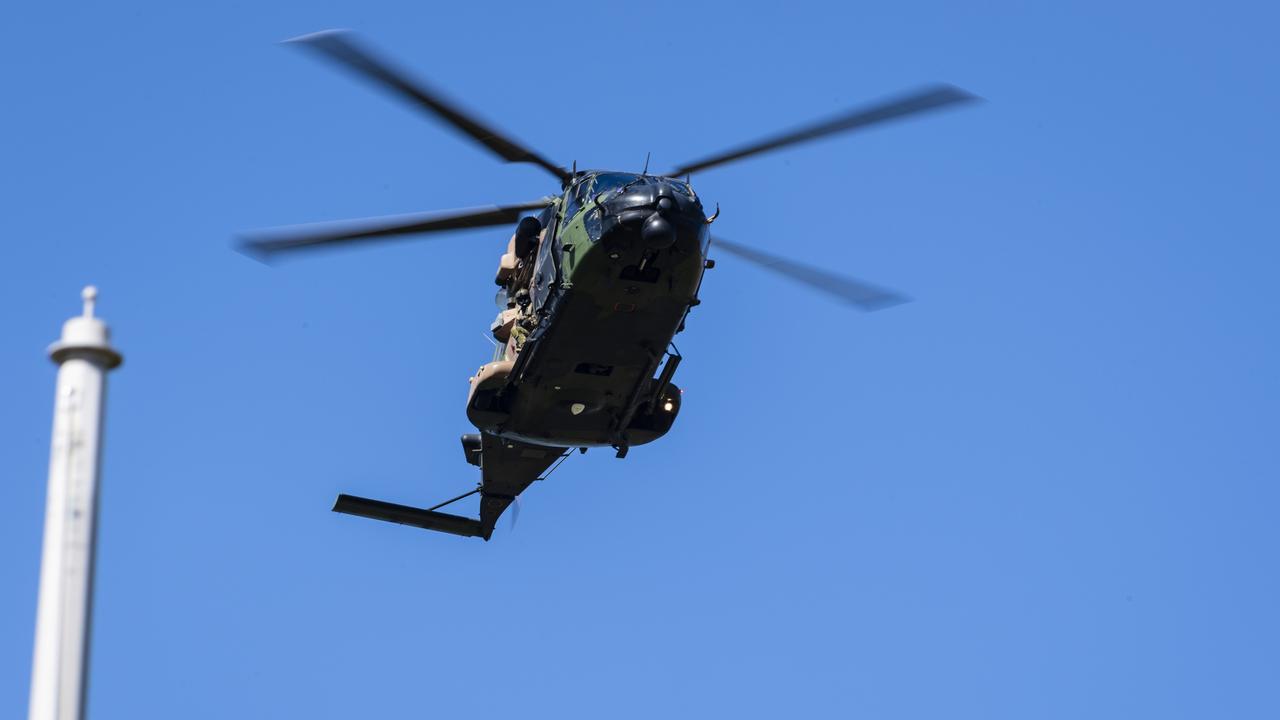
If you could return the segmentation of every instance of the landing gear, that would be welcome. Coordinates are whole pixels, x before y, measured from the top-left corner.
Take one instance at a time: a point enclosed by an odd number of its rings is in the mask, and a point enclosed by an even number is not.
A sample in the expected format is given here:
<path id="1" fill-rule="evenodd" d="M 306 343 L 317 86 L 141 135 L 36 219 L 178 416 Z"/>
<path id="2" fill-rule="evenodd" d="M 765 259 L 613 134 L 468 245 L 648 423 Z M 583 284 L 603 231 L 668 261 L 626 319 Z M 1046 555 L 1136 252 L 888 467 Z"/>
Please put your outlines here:
<path id="1" fill-rule="evenodd" d="M 629 449 L 629 445 L 623 444 L 612 446 L 617 450 L 616 458 L 621 459 L 625 458 L 627 454 Z"/>

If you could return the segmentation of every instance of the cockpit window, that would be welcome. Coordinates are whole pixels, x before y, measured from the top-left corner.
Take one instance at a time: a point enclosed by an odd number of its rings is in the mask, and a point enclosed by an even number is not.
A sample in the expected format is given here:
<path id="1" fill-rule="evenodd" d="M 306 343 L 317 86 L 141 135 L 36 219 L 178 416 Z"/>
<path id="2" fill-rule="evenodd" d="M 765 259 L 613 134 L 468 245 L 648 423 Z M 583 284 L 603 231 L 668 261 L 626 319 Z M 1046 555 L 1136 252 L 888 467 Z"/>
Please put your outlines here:
<path id="1" fill-rule="evenodd" d="M 568 203 L 566 204 L 562 218 L 562 228 L 576 215 L 586 201 L 591 183 L 591 178 L 585 178 L 578 181 L 570 193 Z"/>
<path id="2" fill-rule="evenodd" d="M 586 178 L 579 183 L 574 189 L 572 201 L 579 206 L 585 203 L 590 194 L 591 178 Z"/>
<path id="3" fill-rule="evenodd" d="M 615 190 L 636 179 L 637 175 L 626 173 L 602 173 L 594 177 L 594 185 L 592 191 L 592 196 L 597 196 L 603 193 Z"/>

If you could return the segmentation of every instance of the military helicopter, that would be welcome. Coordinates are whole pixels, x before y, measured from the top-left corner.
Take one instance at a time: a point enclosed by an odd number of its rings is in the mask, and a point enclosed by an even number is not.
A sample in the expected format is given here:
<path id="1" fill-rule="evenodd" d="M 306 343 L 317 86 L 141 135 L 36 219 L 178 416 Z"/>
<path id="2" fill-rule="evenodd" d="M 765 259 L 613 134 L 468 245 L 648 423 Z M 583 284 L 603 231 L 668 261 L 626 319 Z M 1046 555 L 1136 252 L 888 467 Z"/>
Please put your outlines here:
<path id="1" fill-rule="evenodd" d="M 481 481 L 474 490 L 426 509 L 341 494 L 333 511 L 488 540 L 500 516 L 524 490 L 575 449 L 610 447 L 623 459 L 631 447 L 651 442 L 668 433 L 681 408 L 681 391 L 672 380 L 682 358 L 672 342 L 698 300 L 703 273 L 715 265 L 709 253 L 714 247 L 870 311 L 905 301 L 899 294 L 709 235 L 719 207 L 709 216 L 689 176 L 768 151 L 976 100 L 975 96 L 952 86 L 934 86 L 690 162 L 659 175 L 640 172 L 565 169 L 480 120 L 438 92 L 382 60 L 344 31 L 326 31 L 286 41 L 316 52 L 419 107 L 508 162 L 534 164 L 557 178 L 559 192 L 528 202 L 441 213 L 407 215 L 287 227 L 255 233 L 243 238 L 242 250 L 264 260 L 297 251 L 463 229 L 516 224 L 495 272 L 500 310 L 490 329 L 495 341 L 495 355 L 471 376 L 465 414 L 479 432 L 461 435 L 465 460 L 481 469 Z M 440 508 L 479 493 L 479 519 L 440 512 Z"/>

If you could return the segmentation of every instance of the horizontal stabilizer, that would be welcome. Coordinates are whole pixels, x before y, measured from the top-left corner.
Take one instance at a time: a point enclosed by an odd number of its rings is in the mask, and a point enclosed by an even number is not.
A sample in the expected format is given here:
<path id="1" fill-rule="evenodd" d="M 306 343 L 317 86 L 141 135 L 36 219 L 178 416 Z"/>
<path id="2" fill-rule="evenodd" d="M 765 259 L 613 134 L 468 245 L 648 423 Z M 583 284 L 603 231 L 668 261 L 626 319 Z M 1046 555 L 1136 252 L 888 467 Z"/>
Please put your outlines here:
<path id="1" fill-rule="evenodd" d="M 488 540 L 478 520 L 436 511 L 422 509 L 344 494 L 339 494 L 332 511 L 406 525 L 468 537 L 483 537 Z"/>

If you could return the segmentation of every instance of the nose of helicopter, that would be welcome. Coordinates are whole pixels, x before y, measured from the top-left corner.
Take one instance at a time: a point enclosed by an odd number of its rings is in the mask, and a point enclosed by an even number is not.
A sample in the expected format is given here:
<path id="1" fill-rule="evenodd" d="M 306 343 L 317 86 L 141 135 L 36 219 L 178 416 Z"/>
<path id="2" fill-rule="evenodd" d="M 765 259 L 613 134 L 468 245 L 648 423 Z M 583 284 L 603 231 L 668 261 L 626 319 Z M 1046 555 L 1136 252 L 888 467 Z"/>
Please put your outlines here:
<path id="1" fill-rule="evenodd" d="M 665 249 L 673 245 L 676 240 L 676 232 L 671 222 L 667 219 L 660 206 L 658 211 L 653 213 L 647 218 L 641 231 L 642 242 L 646 248 L 657 250 Z"/>
<path id="2" fill-rule="evenodd" d="M 697 245 L 699 235 L 706 222 L 706 217 L 699 201 L 691 193 L 677 189 L 665 178 L 654 177 L 622 189 L 611 197 L 601 198 L 602 219 L 602 234 L 608 244 L 625 247 L 638 244 L 648 250 L 661 250 L 676 246 L 693 248 Z"/>

